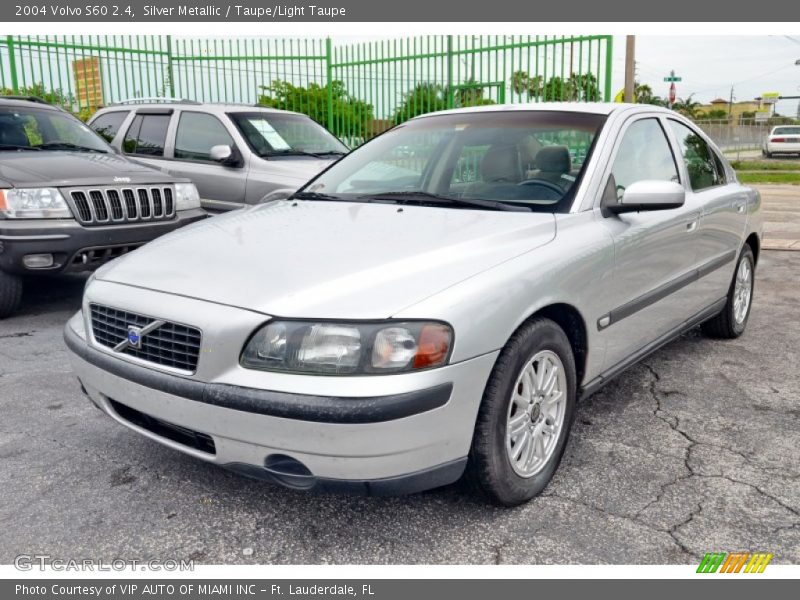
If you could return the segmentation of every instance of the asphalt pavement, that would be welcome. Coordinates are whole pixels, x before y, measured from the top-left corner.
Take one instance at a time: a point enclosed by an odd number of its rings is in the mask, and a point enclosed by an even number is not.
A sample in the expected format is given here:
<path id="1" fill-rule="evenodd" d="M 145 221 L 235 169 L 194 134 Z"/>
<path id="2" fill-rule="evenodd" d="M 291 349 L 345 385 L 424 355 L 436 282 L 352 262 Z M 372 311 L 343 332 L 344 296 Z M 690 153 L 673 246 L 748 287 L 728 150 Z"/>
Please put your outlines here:
<path id="1" fill-rule="evenodd" d="M 774 563 L 800 563 L 800 252 L 764 251 L 759 265 L 753 310 L 746 335 L 735 341 L 713 341 L 694 331 L 665 347 L 581 404 L 562 466 L 544 495 L 522 507 L 506 509 L 490 506 L 458 485 L 402 498 L 369 498 L 301 493 L 250 480 L 172 451 L 123 428 L 92 406 L 81 393 L 70 368 L 61 335 L 64 322 L 79 306 L 84 278 L 72 277 L 30 284 L 21 314 L 0 322 L 0 563 L 11 563 L 18 554 L 46 554 L 64 559 L 192 559 L 198 564 L 239 563 L 697 563 L 706 551 L 758 550 L 775 553 Z"/>

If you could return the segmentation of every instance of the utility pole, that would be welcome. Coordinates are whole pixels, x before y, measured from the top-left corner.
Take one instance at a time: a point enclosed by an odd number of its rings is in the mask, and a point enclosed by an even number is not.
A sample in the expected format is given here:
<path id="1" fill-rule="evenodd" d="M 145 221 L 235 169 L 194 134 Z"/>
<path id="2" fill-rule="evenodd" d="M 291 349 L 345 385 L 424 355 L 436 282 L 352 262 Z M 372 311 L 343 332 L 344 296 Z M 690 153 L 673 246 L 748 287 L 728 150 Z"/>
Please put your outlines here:
<path id="1" fill-rule="evenodd" d="M 731 87 L 730 96 L 728 114 L 728 119 L 730 122 L 732 115 L 732 107 L 734 100 L 734 86 Z"/>
<path id="2" fill-rule="evenodd" d="M 629 34 L 626 38 L 625 76 L 624 98 L 625 102 L 630 103 L 634 102 L 635 70 L 635 36 Z"/>

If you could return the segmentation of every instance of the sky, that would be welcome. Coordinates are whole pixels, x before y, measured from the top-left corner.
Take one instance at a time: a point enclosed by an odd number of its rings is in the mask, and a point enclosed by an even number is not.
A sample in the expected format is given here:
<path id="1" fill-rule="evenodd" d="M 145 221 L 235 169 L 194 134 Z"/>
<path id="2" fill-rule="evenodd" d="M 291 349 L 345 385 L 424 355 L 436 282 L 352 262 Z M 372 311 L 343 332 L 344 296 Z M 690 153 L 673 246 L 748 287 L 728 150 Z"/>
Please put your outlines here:
<path id="1" fill-rule="evenodd" d="M 636 56 L 637 80 L 650 84 L 657 95 L 667 96 L 669 84 L 662 80 L 673 68 L 682 81 L 676 84 L 678 97 L 683 98 L 694 93 L 694 99 L 704 102 L 720 97 L 728 100 L 733 85 L 735 101 L 751 100 L 765 92 L 779 92 L 783 95 L 800 95 L 800 66 L 794 63 L 800 58 L 800 34 L 793 36 L 636 36 Z M 614 43 L 614 91 L 621 89 L 624 83 L 625 36 L 616 36 Z M 778 102 L 777 113 L 793 116 L 797 114 L 797 100 Z"/>

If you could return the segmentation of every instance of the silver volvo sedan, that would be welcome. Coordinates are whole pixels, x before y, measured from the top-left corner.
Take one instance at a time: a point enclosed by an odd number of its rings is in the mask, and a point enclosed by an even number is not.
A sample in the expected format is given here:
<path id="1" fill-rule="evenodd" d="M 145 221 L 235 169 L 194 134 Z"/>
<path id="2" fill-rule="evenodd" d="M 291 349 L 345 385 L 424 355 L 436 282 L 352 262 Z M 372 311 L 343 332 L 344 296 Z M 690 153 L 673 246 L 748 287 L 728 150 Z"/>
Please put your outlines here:
<path id="1" fill-rule="evenodd" d="M 749 315 L 762 226 L 759 194 L 741 184 L 720 151 L 696 126 L 673 112 L 646 105 L 545 103 L 448 111 L 417 117 L 370 141 L 319 175 L 291 198 L 232 212 L 179 230 L 101 268 L 87 284 L 82 310 L 69 321 L 64 335 L 80 382 L 93 403 L 121 424 L 176 450 L 235 471 L 298 489 L 343 490 L 373 494 L 409 493 L 454 482 L 463 475 L 494 502 L 512 506 L 532 498 L 548 484 L 563 455 L 578 401 L 680 333 L 699 325 L 712 337 L 733 338 L 743 334 Z"/>

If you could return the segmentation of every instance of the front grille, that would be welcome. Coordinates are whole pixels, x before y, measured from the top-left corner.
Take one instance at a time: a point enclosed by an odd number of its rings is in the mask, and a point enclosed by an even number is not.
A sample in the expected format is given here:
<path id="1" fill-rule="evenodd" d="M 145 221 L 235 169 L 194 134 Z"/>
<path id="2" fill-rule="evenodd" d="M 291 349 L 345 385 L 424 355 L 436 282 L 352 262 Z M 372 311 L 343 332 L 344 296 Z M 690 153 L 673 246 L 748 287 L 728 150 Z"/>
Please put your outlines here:
<path id="1" fill-rule="evenodd" d="M 84 225 L 101 225 L 118 224 L 142 221 L 160 221 L 172 219 L 176 216 L 173 188 L 166 186 L 148 186 L 140 187 L 71 189 L 67 195 L 74 213 L 79 222 Z"/>
<path id="2" fill-rule="evenodd" d="M 135 357 L 154 364 L 174 368 L 193 373 L 196 369 L 202 338 L 200 330 L 185 325 L 169 322 L 165 322 L 142 337 L 140 347 L 136 348 L 129 344 L 121 349 L 120 353 Z M 103 346 L 113 349 L 128 339 L 129 328 L 134 327 L 143 329 L 159 319 L 113 308 L 90 304 L 92 331 L 95 341 Z"/>
<path id="3" fill-rule="evenodd" d="M 195 431 L 148 415 L 109 398 L 109 403 L 120 418 L 160 436 L 181 444 L 212 455 L 216 453 L 215 444 L 212 437 L 207 434 Z"/>

